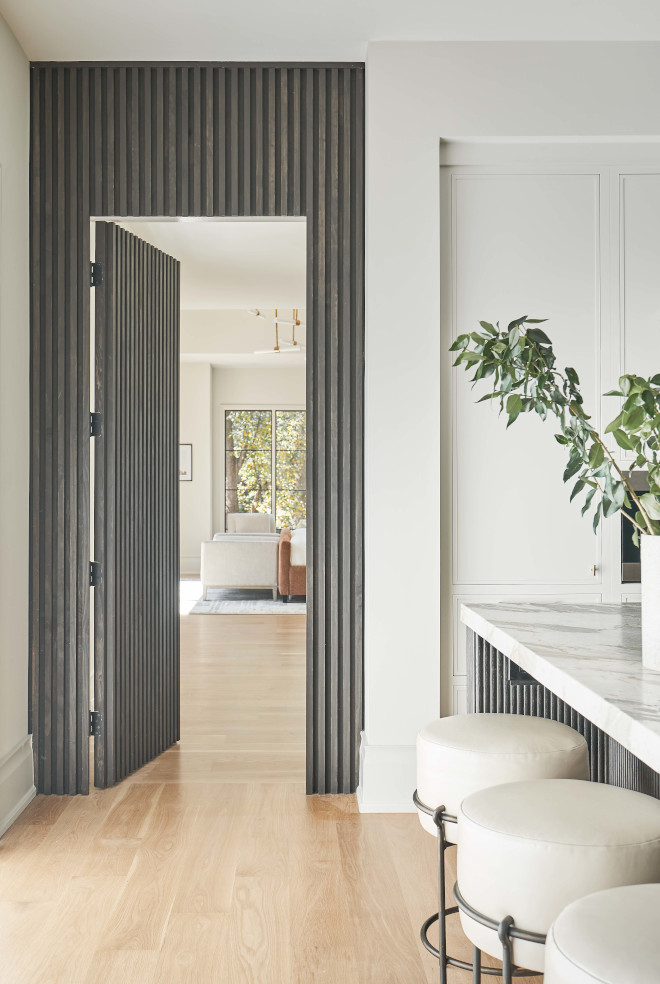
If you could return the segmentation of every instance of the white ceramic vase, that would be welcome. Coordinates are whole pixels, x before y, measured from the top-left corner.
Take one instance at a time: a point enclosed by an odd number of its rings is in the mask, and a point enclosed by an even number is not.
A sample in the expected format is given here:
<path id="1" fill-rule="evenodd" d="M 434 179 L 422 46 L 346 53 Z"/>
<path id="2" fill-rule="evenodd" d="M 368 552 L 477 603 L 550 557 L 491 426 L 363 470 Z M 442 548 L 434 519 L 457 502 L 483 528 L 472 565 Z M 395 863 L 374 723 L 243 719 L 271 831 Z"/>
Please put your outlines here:
<path id="1" fill-rule="evenodd" d="M 642 621 L 642 663 L 644 667 L 660 672 L 660 536 L 640 534 L 641 552 L 641 599 Z"/>

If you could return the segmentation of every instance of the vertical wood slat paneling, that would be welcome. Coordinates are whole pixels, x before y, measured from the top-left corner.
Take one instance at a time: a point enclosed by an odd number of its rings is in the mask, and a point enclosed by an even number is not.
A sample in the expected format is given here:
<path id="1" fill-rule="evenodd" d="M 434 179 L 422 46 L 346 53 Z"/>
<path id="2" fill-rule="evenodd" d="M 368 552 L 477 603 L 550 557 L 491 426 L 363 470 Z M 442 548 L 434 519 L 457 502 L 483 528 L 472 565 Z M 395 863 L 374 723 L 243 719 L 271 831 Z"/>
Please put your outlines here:
<path id="1" fill-rule="evenodd" d="M 103 564 L 103 580 L 95 595 L 95 709 L 102 711 L 102 738 L 95 740 L 95 785 L 108 787 L 136 770 L 178 740 L 178 573 L 177 562 L 178 471 L 177 462 L 179 331 L 178 262 L 112 223 L 98 222 L 96 226 L 96 259 L 104 266 L 105 282 L 96 291 L 96 409 L 103 413 L 104 429 L 97 441 L 95 460 L 95 542 L 97 559 Z"/>
<path id="2" fill-rule="evenodd" d="M 586 738 L 589 749 L 591 780 L 636 790 L 660 798 L 660 776 L 612 738 L 541 684 L 534 682 L 516 683 L 511 679 L 516 669 L 515 664 L 474 632 L 468 629 L 467 674 L 468 711 L 473 712 L 498 713 L 511 713 L 542 717 L 568 724 Z"/>
<path id="3" fill-rule="evenodd" d="M 308 555 L 308 792 L 351 792 L 356 788 L 362 711 L 364 208 L 364 69 L 362 65 L 95 65 L 34 64 L 32 70 L 31 264 L 32 268 L 32 469 L 31 486 L 32 584 L 32 716 L 38 789 L 43 792 L 73 793 L 86 790 L 87 764 L 88 669 L 89 450 L 87 423 L 89 380 L 89 218 L 102 215 L 299 216 L 307 217 Z M 154 683 L 176 693 L 177 681 L 172 673 Z M 179 562 L 174 547 L 159 560 L 170 568 Z M 173 449 L 178 442 L 173 423 L 162 424 Z M 157 342 L 153 368 L 165 354 L 163 339 Z M 115 625 L 117 646 L 128 628 Z M 152 604 L 172 605 L 171 592 Z M 128 503 L 117 498 L 117 516 Z M 128 423 L 118 417 L 117 432 Z"/>

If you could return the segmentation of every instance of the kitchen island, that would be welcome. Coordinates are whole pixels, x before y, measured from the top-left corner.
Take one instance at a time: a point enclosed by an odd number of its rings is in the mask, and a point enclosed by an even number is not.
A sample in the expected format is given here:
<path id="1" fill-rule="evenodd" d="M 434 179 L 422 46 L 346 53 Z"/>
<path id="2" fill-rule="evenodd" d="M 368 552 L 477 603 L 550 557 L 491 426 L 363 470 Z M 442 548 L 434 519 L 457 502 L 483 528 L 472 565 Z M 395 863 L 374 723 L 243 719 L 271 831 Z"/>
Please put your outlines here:
<path id="1" fill-rule="evenodd" d="M 508 602 L 497 604 L 463 604 L 460 617 L 468 629 L 468 708 L 473 711 L 504 712 L 536 715 L 565 722 L 584 735 L 589 745 L 593 779 L 647 792 L 660 798 L 660 673 L 641 667 L 641 621 L 639 604 L 541 604 Z"/>

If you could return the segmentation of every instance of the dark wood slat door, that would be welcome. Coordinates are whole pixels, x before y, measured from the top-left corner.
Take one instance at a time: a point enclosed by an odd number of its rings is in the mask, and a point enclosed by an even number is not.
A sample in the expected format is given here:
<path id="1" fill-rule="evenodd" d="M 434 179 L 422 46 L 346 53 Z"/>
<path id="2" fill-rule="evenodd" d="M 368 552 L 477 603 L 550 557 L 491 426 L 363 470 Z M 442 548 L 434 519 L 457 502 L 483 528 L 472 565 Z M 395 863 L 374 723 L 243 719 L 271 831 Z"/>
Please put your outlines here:
<path id="1" fill-rule="evenodd" d="M 97 222 L 95 260 L 102 265 L 103 284 L 95 289 L 95 405 L 103 415 L 102 432 L 94 444 L 94 560 L 102 565 L 102 579 L 94 598 L 94 707 L 101 715 L 100 736 L 95 738 L 95 786 L 110 787 L 157 756 L 179 739 L 179 626 L 178 603 L 179 549 L 178 543 L 179 295 L 179 262 L 110 222 Z"/>

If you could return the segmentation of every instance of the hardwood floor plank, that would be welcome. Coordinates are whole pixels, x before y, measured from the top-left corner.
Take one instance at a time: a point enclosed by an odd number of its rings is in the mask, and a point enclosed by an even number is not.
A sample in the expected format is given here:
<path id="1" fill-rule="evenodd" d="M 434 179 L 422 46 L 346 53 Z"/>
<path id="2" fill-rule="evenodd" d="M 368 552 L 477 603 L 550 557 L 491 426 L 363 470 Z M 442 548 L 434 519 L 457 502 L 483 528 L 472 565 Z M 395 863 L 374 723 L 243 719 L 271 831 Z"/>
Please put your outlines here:
<path id="1" fill-rule="evenodd" d="M 93 790 L 89 797 L 38 797 L 0 841 L 0 984 L 305 984 L 435 984 L 438 966 L 418 941 L 419 924 L 436 908 L 434 842 L 421 828 L 415 815 L 359 815 L 354 796 L 305 796 L 305 620 L 299 616 L 190 616 L 182 618 L 182 735 L 180 744 L 111 790 Z M 454 919 L 451 948 L 470 954 Z M 450 984 L 468 980 L 462 972 L 450 972 Z"/>

